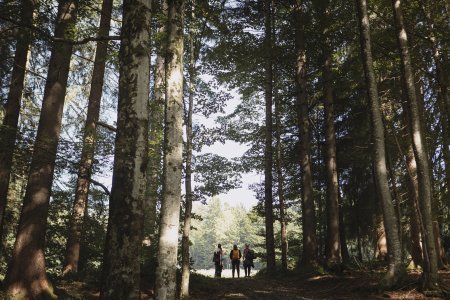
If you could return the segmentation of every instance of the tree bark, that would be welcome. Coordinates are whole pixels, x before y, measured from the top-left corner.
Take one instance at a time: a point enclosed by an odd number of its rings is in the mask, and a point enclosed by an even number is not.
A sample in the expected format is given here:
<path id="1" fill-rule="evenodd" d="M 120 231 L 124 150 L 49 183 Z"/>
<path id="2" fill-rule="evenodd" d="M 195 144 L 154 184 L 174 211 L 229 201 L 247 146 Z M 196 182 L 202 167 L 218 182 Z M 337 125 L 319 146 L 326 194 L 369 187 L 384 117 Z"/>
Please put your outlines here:
<path id="1" fill-rule="evenodd" d="M 266 50 L 265 65 L 265 83 L 264 87 L 265 101 L 265 148 L 264 152 L 265 162 L 265 169 L 264 173 L 265 177 L 264 185 L 265 197 L 264 205 L 265 209 L 265 224 L 266 230 L 265 235 L 266 241 L 267 263 L 267 270 L 269 274 L 275 271 L 275 248 L 273 222 L 273 197 L 272 192 L 273 188 L 272 184 L 273 178 L 272 172 L 273 160 L 272 137 L 272 102 L 273 80 L 273 67 L 271 50 L 272 48 L 272 27 L 271 0 L 265 0 L 264 5 L 265 31 L 264 46 Z"/>
<path id="2" fill-rule="evenodd" d="M 99 117 L 104 77 L 107 52 L 107 41 L 97 42 L 97 46 L 94 63 L 90 93 L 88 103 L 88 107 L 83 139 L 83 143 L 74 201 L 65 256 L 65 264 L 63 270 L 63 275 L 77 272 L 80 253 L 80 245 L 85 214 L 87 207 L 90 179 L 96 141 L 96 127 Z M 113 0 L 103 0 L 98 36 L 103 37 L 109 35 L 111 17 Z"/>
<path id="3" fill-rule="evenodd" d="M 174 0 L 169 2 L 168 27 L 168 39 L 166 59 L 166 104 L 164 150 L 164 177 L 163 182 L 164 186 L 163 199 L 161 210 L 160 233 L 158 261 L 158 265 L 156 273 L 156 299 L 160 300 L 165 299 L 176 299 L 176 274 L 178 239 L 179 217 L 181 193 L 182 149 L 182 125 L 183 69 L 183 40 L 184 0 Z"/>
<path id="4" fill-rule="evenodd" d="M 323 84 L 324 110 L 325 116 L 325 153 L 326 167 L 327 189 L 327 250 L 326 257 L 328 267 L 334 269 L 342 263 L 339 229 L 339 200 L 338 196 L 339 192 L 337 168 L 336 155 L 336 135 L 334 125 L 334 108 L 333 89 L 332 59 L 330 46 L 330 40 L 328 30 L 325 25 L 322 34 L 322 40 L 325 42 L 322 44 L 323 54 L 322 72 Z M 322 13 L 322 20 L 326 20 L 330 18 L 327 6 Z"/>
<path id="5" fill-rule="evenodd" d="M 345 230 L 343 214 L 344 209 L 340 209 L 339 212 L 339 225 L 340 223 L 339 230 L 339 234 L 341 246 L 341 251 L 342 259 L 343 263 L 349 263 L 350 261 L 350 256 L 347 244 Z M 343 207 L 342 200 L 338 195 L 340 206 Z"/>
<path id="6" fill-rule="evenodd" d="M 146 174 L 148 155 L 148 118 L 149 106 L 150 36 L 151 9 L 150 1 L 140 0 L 125 0 L 123 6 L 122 40 L 119 56 L 120 62 L 119 94 L 114 166 L 110 202 L 108 226 L 103 266 L 101 299 L 140 299 L 140 264 L 141 246 L 143 234 L 143 211 L 145 206 Z"/>
<path id="7" fill-rule="evenodd" d="M 29 176 L 11 261 L 8 268 L 5 280 L 7 297 L 14 299 L 31 299 L 49 297 L 55 297 L 51 285 L 46 276 L 45 269 L 44 249 L 48 210 L 56 156 L 57 146 L 61 128 L 61 122 L 68 77 L 72 45 L 68 43 L 55 43 L 52 49 L 41 111 Z M 75 24 L 78 1 L 60 1 L 57 16 L 54 36 L 62 39 Z"/>
<path id="8" fill-rule="evenodd" d="M 296 21 L 295 28 L 296 33 L 295 37 L 296 65 L 296 73 L 295 78 L 297 90 L 297 106 L 298 122 L 300 142 L 300 158 L 302 189 L 302 209 L 303 231 L 303 252 L 301 261 L 301 265 L 306 266 L 311 266 L 317 263 L 316 219 L 313 195 L 312 177 L 310 135 L 310 128 L 308 112 L 308 105 L 306 91 L 306 57 L 304 39 L 305 15 L 303 9 L 303 0 L 295 0 L 295 17 Z"/>
<path id="9" fill-rule="evenodd" d="M 421 226 L 419 221 L 418 206 L 418 189 L 417 174 L 416 163 L 414 157 L 413 149 L 411 144 L 409 144 L 408 149 L 406 155 L 407 179 L 408 198 L 409 206 L 410 227 L 411 235 L 411 255 L 414 262 L 416 266 L 423 266 L 423 254 L 421 240 Z"/>
<path id="10" fill-rule="evenodd" d="M 421 242 L 421 231 L 422 226 L 418 209 L 418 196 L 417 168 L 408 129 L 409 117 L 407 104 L 405 101 L 401 101 L 402 109 L 402 140 L 408 141 L 405 153 L 405 161 L 407 173 L 406 174 L 407 193 L 408 201 L 408 213 L 410 221 L 411 248 L 410 251 L 415 267 L 419 266 L 423 266 L 423 254 Z M 402 152 L 400 145 L 396 138 L 397 145 Z"/>
<path id="11" fill-rule="evenodd" d="M 415 94 L 413 74 L 408 46 L 407 34 L 404 26 L 403 17 L 400 0 L 392 0 L 394 15 L 394 20 L 397 32 L 397 37 L 401 62 L 401 69 L 402 85 L 408 102 L 409 114 L 409 121 L 414 154 L 417 165 L 419 200 L 420 213 L 424 229 L 423 235 L 424 253 L 428 258 L 423 261 L 429 262 L 423 269 L 422 287 L 427 290 L 435 290 L 438 286 L 437 259 L 437 252 L 435 246 L 435 238 L 433 230 L 431 182 L 429 164 L 421 121 L 419 104 Z"/>
<path id="12" fill-rule="evenodd" d="M 287 261 L 288 240 L 287 237 L 287 226 L 285 209 L 284 188 L 284 179 L 282 162 L 283 162 L 282 148 L 281 137 L 281 107 L 280 98 L 277 94 L 274 98 L 275 102 L 275 123 L 276 145 L 275 150 L 278 190 L 278 194 L 280 210 L 280 220 L 281 242 L 281 263 L 282 271 L 286 272 L 288 268 Z"/>
<path id="13" fill-rule="evenodd" d="M 14 61 L 8 95 L 5 107 L 5 113 L 0 131 L 0 166 L 0 240 L 2 241 L 5 213 L 7 201 L 8 190 L 15 144 L 17 133 L 21 102 L 23 90 L 27 59 L 31 41 L 31 32 L 26 26 L 32 26 L 33 14 L 37 0 L 23 0 L 21 4 L 20 20 L 25 26 L 18 31 Z M 0 252 L 3 254 L 2 243 L 0 242 Z"/>
<path id="14" fill-rule="evenodd" d="M 437 39 L 436 41 L 434 20 L 435 14 L 432 14 L 432 9 L 426 7 L 426 3 L 422 0 L 421 3 L 421 7 L 423 11 L 427 26 L 430 30 L 428 35 L 432 45 L 433 57 L 435 68 L 435 76 L 438 86 L 438 91 L 437 100 L 440 113 L 440 121 L 442 128 L 442 149 L 444 162 L 446 185 L 444 199 L 446 205 L 450 207 L 450 107 L 448 70 L 446 73 L 446 67 L 448 64 L 448 50 L 439 45 Z"/>
<path id="15" fill-rule="evenodd" d="M 192 0 L 191 7 L 191 26 L 189 29 L 189 46 L 190 50 L 189 57 L 189 98 L 186 127 L 186 155 L 185 178 L 185 187 L 186 191 L 184 223 L 182 239 L 182 264 L 181 285 L 180 298 L 183 299 L 189 298 L 190 259 L 190 253 L 189 249 L 190 243 L 191 215 L 193 198 L 192 187 L 192 155 L 193 151 L 192 147 L 193 137 L 192 129 L 193 101 L 195 90 L 196 69 L 195 62 L 196 64 L 195 55 L 196 51 L 194 43 L 195 33 L 195 0 Z"/>
<path id="16" fill-rule="evenodd" d="M 144 216 L 144 240 L 147 240 L 147 246 L 156 245 L 157 233 L 157 225 L 158 219 L 157 206 L 161 201 L 162 193 L 161 189 L 162 185 L 162 168 L 164 124 L 165 80 L 165 52 L 166 42 L 159 42 L 156 52 L 156 58 L 154 78 L 154 91 L 153 96 L 150 102 L 149 139 L 149 148 L 147 174 L 148 181 L 146 193 L 146 200 Z M 157 36 L 166 34 L 167 0 L 161 0 L 161 12 L 162 16 L 160 22 L 156 35 Z M 156 246 L 149 248 L 145 248 L 145 256 L 153 258 L 156 251 Z"/>
<path id="17" fill-rule="evenodd" d="M 368 19 L 366 0 L 356 0 L 358 22 L 360 31 L 360 41 L 366 84 L 371 111 L 372 133 L 374 146 L 373 147 L 373 160 L 377 192 L 377 194 L 381 202 L 388 250 L 388 257 L 389 265 L 388 270 L 381 283 L 382 286 L 390 288 L 398 283 L 403 272 L 401 239 L 399 235 L 398 222 L 389 187 L 388 178 L 388 173 L 386 163 L 385 145 L 384 128 L 381 113 L 377 87 L 373 66 L 370 37 L 369 17 Z"/>

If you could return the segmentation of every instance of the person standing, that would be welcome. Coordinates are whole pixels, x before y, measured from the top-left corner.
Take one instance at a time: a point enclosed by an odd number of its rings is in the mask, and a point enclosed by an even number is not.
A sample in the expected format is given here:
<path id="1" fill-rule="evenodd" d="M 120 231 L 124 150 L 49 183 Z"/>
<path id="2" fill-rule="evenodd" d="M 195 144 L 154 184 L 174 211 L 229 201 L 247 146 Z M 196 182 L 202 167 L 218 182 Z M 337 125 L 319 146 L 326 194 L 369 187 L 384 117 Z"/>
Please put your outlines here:
<path id="1" fill-rule="evenodd" d="M 223 267 L 223 251 L 220 243 L 219 242 L 218 246 L 214 252 L 213 259 L 215 266 L 215 277 L 221 277 L 221 275 Z"/>
<path id="2" fill-rule="evenodd" d="M 245 273 L 245 277 L 250 277 L 251 269 L 253 267 L 254 267 L 253 261 L 254 257 L 254 252 L 251 248 L 250 250 L 249 244 L 245 244 L 245 248 L 243 252 L 243 264 Z"/>
<path id="3" fill-rule="evenodd" d="M 235 275 L 235 270 L 237 270 L 237 276 L 239 279 L 240 275 L 240 260 L 242 256 L 241 252 L 238 248 L 236 244 L 235 244 L 230 252 L 230 257 L 232 265 L 232 276 L 234 279 Z"/>

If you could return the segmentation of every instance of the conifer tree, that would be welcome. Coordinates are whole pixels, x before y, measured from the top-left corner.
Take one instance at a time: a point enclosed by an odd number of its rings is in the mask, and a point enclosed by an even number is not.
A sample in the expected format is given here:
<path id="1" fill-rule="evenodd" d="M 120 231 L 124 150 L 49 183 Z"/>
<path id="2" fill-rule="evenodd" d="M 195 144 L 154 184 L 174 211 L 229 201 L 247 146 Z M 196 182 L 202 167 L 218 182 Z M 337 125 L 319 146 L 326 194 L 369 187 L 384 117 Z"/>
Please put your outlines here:
<path id="1" fill-rule="evenodd" d="M 107 41 L 98 41 L 97 45 L 92 76 L 92 81 L 88 103 L 88 107 L 83 139 L 83 145 L 75 192 L 75 196 L 67 245 L 65 259 L 65 264 L 63 270 L 63 275 L 70 273 L 76 273 L 78 270 L 78 264 L 80 253 L 80 244 L 85 213 L 87 206 L 91 172 L 93 164 L 94 153 L 96 141 L 96 129 L 99 116 L 103 85 L 107 52 Z M 98 36 L 103 38 L 109 36 L 113 0 L 103 0 Z"/>
<path id="2" fill-rule="evenodd" d="M 31 163 L 29 176 L 11 261 L 9 264 L 5 280 L 7 297 L 15 299 L 54 297 L 51 285 L 47 278 L 44 257 L 45 233 L 48 210 L 54 171 L 57 148 L 61 127 L 61 122 L 67 84 L 72 47 L 71 43 L 64 41 L 70 34 L 70 30 L 75 25 L 78 6 L 78 1 L 59 1 L 54 37 L 63 41 L 54 42 L 51 54 L 37 134 Z"/>

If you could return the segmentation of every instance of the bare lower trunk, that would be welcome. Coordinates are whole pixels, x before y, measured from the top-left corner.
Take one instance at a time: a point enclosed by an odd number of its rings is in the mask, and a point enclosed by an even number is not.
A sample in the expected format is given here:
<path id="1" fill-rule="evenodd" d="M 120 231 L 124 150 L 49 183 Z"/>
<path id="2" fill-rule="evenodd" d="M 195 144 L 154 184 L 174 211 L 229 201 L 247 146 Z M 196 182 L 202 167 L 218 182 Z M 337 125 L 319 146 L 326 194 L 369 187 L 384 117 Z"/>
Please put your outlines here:
<path id="1" fill-rule="evenodd" d="M 78 264 L 80 253 L 80 245 L 85 214 L 87 207 L 90 179 L 96 141 L 96 124 L 99 118 L 100 106 L 104 79 L 104 75 L 107 53 L 107 42 L 98 42 L 95 57 L 90 94 L 89 98 L 87 115 L 84 132 L 83 144 L 74 202 L 67 244 L 66 246 L 65 263 L 63 270 L 63 275 L 70 273 L 76 273 L 78 270 Z M 110 24 L 113 0 L 103 0 L 101 17 L 98 35 L 102 37 L 109 35 Z"/>
<path id="2" fill-rule="evenodd" d="M 409 144 L 406 156 L 407 178 L 408 198 L 409 206 L 408 204 L 409 212 L 410 223 L 411 239 L 411 255 L 414 262 L 416 266 L 423 266 L 423 257 L 421 239 L 421 226 L 419 221 L 418 206 L 418 194 L 417 171 L 412 146 L 413 145 Z"/>
<path id="3" fill-rule="evenodd" d="M 371 111 L 371 116 L 373 143 L 373 160 L 377 192 L 377 194 L 381 202 L 382 207 L 389 260 L 389 267 L 387 272 L 381 283 L 385 287 L 391 287 L 397 284 L 403 271 L 401 240 L 399 234 L 398 222 L 392 200 L 391 192 L 390 194 L 387 172 L 385 146 L 384 128 L 381 114 L 375 75 L 374 73 L 370 40 L 370 31 L 366 0 L 356 0 L 357 14 L 360 31 L 360 40 L 366 83 Z"/>
<path id="4" fill-rule="evenodd" d="M 339 232 L 341 247 L 342 261 L 347 264 L 350 260 L 350 255 L 348 249 L 346 237 L 345 230 L 343 214 L 343 209 L 339 209 L 339 224 L 340 224 L 339 228 Z M 343 201 L 339 200 L 339 201 L 342 208 L 342 202 Z"/>
<path id="5" fill-rule="evenodd" d="M 412 142 L 417 167 L 419 198 L 419 206 L 424 230 L 423 235 L 424 253 L 428 258 L 424 261 L 430 263 L 424 267 L 423 280 L 423 288 L 434 290 L 438 285 L 437 262 L 437 252 L 435 246 L 435 238 L 433 230 L 431 182 L 429 164 L 421 121 L 419 104 L 415 94 L 413 73 L 409 53 L 407 35 L 403 22 L 403 17 L 400 0 L 392 0 L 394 15 L 394 21 L 396 26 L 399 49 L 401 61 L 401 74 L 405 96 L 406 96 L 409 106 L 409 119 Z"/>
<path id="6" fill-rule="evenodd" d="M 388 257 L 388 253 L 386 237 L 383 221 L 381 215 L 380 217 L 377 221 L 376 228 L 376 238 L 374 254 L 374 259 L 381 260 L 386 260 Z"/>
<path id="7" fill-rule="evenodd" d="M 300 158 L 302 189 L 302 209 L 303 231 L 303 252 L 301 262 L 302 266 L 308 266 L 315 265 L 317 261 L 316 221 L 315 209 L 313 195 L 312 181 L 310 134 L 307 97 L 306 92 L 306 58 L 304 40 L 304 21 L 305 15 L 302 6 L 304 1 L 300 0 L 296 0 L 295 5 L 296 23 L 296 77 L 298 123 L 300 139 Z"/>
<path id="8" fill-rule="evenodd" d="M 443 268 L 447 263 L 446 259 L 445 250 L 444 250 L 440 236 L 440 230 L 439 225 L 437 221 L 433 221 L 433 229 L 435 237 L 435 246 L 437 250 L 438 254 L 437 256 L 438 262 L 438 268 Z"/>
<path id="9" fill-rule="evenodd" d="M 277 172 L 278 192 L 280 211 L 281 250 L 281 263 L 282 271 L 287 271 L 287 252 L 288 248 L 287 231 L 287 226 L 285 209 L 284 190 L 284 180 L 282 163 L 283 161 L 282 149 L 281 138 L 281 132 L 280 109 L 280 97 L 275 96 L 275 117 L 276 121 L 275 124 L 276 128 L 275 132 L 276 136 L 276 145 L 275 149 L 276 155 L 276 168 Z"/>
<path id="10" fill-rule="evenodd" d="M 159 48 L 157 49 L 154 79 L 154 96 L 150 104 L 150 110 L 149 151 L 148 176 L 148 181 L 146 201 L 146 207 L 144 225 L 144 229 L 145 239 L 149 238 L 150 244 L 154 244 L 157 234 L 157 208 L 158 204 L 161 200 L 163 143 L 165 90 L 165 51 L 166 43 L 160 42 Z M 167 0 L 162 0 L 162 19 L 158 29 L 157 35 L 165 34 L 166 29 L 167 5 Z M 152 252 L 148 254 L 152 257 Z"/>
<path id="11" fill-rule="evenodd" d="M 189 38 L 190 58 L 189 65 L 189 98 L 186 127 L 186 156 L 185 179 L 185 184 L 186 194 L 184 222 L 182 241 L 182 269 L 180 298 L 184 299 L 189 297 L 190 260 L 190 254 L 189 247 L 190 243 L 189 239 L 190 235 L 192 203 L 193 199 L 192 186 L 192 151 L 193 153 L 192 144 L 193 140 L 192 123 L 194 89 L 194 84 L 196 76 L 195 63 L 195 55 L 196 51 L 194 43 L 195 33 L 195 29 L 193 24 L 195 19 L 195 0 L 192 4 L 191 28 L 189 30 Z"/>
<path id="12" fill-rule="evenodd" d="M 164 149 L 164 177 L 163 182 L 164 186 L 163 199 L 161 210 L 160 232 L 159 243 L 158 266 L 156 272 L 156 299 L 160 300 L 165 299 L 176 299 L 176 275 L 178 240 L 179 218 L 181 195 L 182 151 L 182 120 L 183 74 L 182 70 L 183 64 L 183 24 L 184 0 L 175 0 L 169 2 L 168 27 L 168 39 L 166 61 L 166 103 Z"/>
<path id="13" fill-rule="evenodd" d="M 326 148 L 325 153 L 327 184 L 327 251 L 326 255 L 328 267 L 333 269 L 342 262 L 341 254 L 341 246 L 339 232 L 339 202 L 338 195 L 339 191 L 336 158 L 336 135 L 334 125 L 334 104 L 332 84 L 332 63 L 331 52 L 328 48 L 328 43 L 324 43 L 324 48 L 323 69 L 322 73 L 325 116 L 325 140 Z M 326 41 L 329 40 L 324 32 Z"/>
<path id="14" fill-rule="evenodd" d="M 5 279 L 6 294 L 13 299 L 31 299 L 49 297 L 55 297 L 51 285 L 46 276 L 44 256 L 45 234 L 50 196 L 58 142 L 61 126 L 61 122 L 68 76 L 72 46 L 67 43 L 58 43 L 52 51 L 49 66 L 38 128 L 26 191 L 13 252 L 13 256 L 9 265 Z M 60 1 L 55 29 L 55 37 L 62 38 L 67 34 L 66 30 L 74 26 L 78 2 L 72 1 Z"/>
<path id="15" fill-rule="evenodd" d="M 264 184 L 265 198 L 264 202 L 265 212 L 265 224 L 266 230 L 265 235 L 266 241 L 267 263 L 267 270 L 270 273 L 275 271 L 275 249 L 273 223 L 273 206 L 272 183 L 273 179 L 272 172 L 273 159 L 272 140 L 272 93 L 273 89 L 272 58 L 271 50 L 272 46 L 272 29 L 271 0 L 265 0 L 264 3 L 265 27 L 265 39 L 264 41 L 267 55 L 265 58 L 265 83 L 264 87 L 265 99 L 265 149 L 264 153 L 265 163 L 265 169 L 264 173 L 265 177 Z"/>
<path id="16" fill-rule="evenodd" d="M 146 176 L 148 153 L 148 141 L 149 81 L 150 59 L 149 55 L 151 10 L 150 1 L 136 0 L 124 1 L 123 10 L 122 37 L 119 57 L 120 62 L 119 93 L 117 127 L 111 197 L 110 196 L 109 216 L 103 267 L 101 295 L 100 299 L 140 299 L 140 260 L 143 232 L 143 211 L 145 206 Z"/>
<path id="17" fill-rule="evenodd" d="M 28 27 L 32 27 L 33 13 L 35 5 L 35 0 L 23 0 L 21 6 L 20 21 L 24 26 L 18 31 L 14 61 L 8 96 L 5 107 L 5 113 L 2 124 L 0 127 L 0 215 L 0 253 L 4 253 L 1 244 L 4 228 L 4 221 L 10 176 L 14 151 L 21 103 L 21 99 L 23 91 L 26 66 L 30 43 L 31 43 L 31 33 Z"/>

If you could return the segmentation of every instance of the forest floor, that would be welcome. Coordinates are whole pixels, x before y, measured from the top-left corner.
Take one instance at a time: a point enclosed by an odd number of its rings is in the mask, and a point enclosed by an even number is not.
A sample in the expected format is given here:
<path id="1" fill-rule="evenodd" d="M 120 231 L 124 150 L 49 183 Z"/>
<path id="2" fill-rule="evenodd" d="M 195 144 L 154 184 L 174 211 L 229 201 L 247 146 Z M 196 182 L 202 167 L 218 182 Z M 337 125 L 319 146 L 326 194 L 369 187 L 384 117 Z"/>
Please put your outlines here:
<path id="1" fill-rule="evenodd" d="M 338 276 L 334 275 L 321 275 L 313 276 L 305 274 L 291 274 L 286 276 L 266 277 L 260 275 L 249 278 L 213 278 L 195 274 L 191 275 L 190 299 L 265 299 L 269 300 L 286 299 L 404 299 L 450 299 L 449 297 L 427 297 L 417 290 L 420 274 L 416 272 L 410 272 L 404 282 L 395 290 L 382 292 L 378 290 L 378 283 L 383 273 L 366 271 L 347 271 L 343 274 Z M 61 299 L 98 299 L 99 295 L 98 287 L 80 282 L 73 281 L 71 282 L 60 282 L 57 286 L 57 292 Z M 450 271 L 441 271 L 440 276 L 442 284 L 447 291 L 450 287 Z M 142 300 L 152 299 L 152 289 L 148 287 L 142 287 Z"/>

